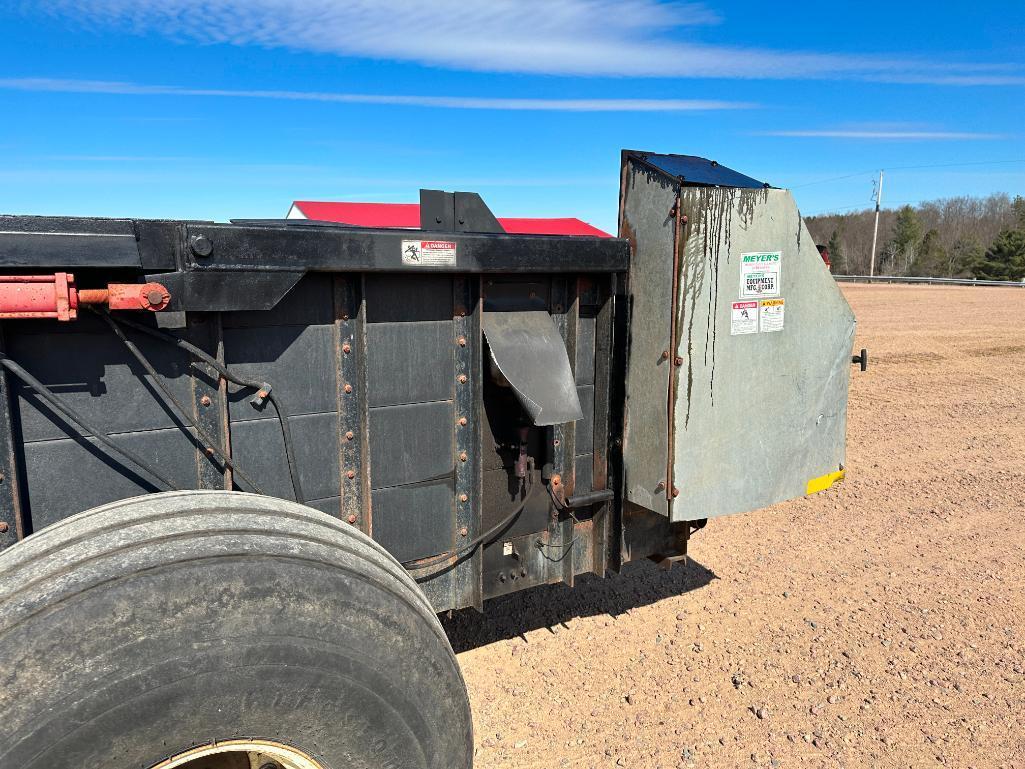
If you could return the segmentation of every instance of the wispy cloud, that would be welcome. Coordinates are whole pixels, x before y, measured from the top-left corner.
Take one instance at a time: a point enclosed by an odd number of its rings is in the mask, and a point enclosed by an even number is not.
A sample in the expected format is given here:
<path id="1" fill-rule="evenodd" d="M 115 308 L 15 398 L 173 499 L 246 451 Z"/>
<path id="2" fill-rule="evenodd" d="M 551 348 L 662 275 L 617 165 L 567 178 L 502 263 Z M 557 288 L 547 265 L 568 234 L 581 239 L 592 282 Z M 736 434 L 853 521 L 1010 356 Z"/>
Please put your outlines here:
<path id="1" fill-rule="evenodd" d="M 29 91 L 122 95 L 246 98 L 443 108 L 485 110 L 593 112 L 652 112 L 745 109 L 757 106 L 751 103 L 710 100 L 673 99 L 559 99 L 371 94 L 296 91 L 288 90 L 251 90 L 196 88 L 167 85 L 151 85 L 126 82 L 39 78 L 0 78 L 0 89 Z"/>
<path id="2" fill-rule="evenodd" d="M 1009 138 L 1006 134 L 974 132 L 915 130 L 874 130 L 822 129 L 820 130 L 787 130 L 758 132 L 757 135 L 766 136 L 808 138 L 823 138 L 869 140 L 916 140 L 920 141 L 937 140 L 997 140 Z"/>
<path id="3" fill-rule="evenodd" d="M 712 44 L 681 38 L 681 29 L 717 25 L 724 20 L 704 3 L 649 0 L 489 0 L 485 3 L 462 0 L 353 0 L 343 3 L 336 0 L 42 0 L 27 7 L 74 21 L 77 26 L 99 30 L 113 28 L 143 34 L 159 34 L 191 44 L 253 45 L 422 64 L 463 70 L 570 75 L 777 79 L 846 78 L 955 85 L 1012 85 L 1023 78 L 1023 68 L 984 63 L 968 64 L 932 62 L 903 55 L 886 56 L 785 50 Z"/>

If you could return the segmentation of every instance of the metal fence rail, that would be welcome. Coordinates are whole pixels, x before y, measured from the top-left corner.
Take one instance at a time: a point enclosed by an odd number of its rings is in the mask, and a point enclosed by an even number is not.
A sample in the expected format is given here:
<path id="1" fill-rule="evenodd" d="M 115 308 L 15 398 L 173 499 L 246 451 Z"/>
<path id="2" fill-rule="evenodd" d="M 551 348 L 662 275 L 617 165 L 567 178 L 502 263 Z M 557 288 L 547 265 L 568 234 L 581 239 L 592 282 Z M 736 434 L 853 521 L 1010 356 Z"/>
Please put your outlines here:
<path id="1" fill-rule="evenodd" d="M 1025 281 L 998 281 L 956 278 L 927 277 L 891 276 L 834 275 L 835 280 L 839 282 L 893 283 L 900 284 L 927 284 L 946 285 L 1025 288 Z"/>

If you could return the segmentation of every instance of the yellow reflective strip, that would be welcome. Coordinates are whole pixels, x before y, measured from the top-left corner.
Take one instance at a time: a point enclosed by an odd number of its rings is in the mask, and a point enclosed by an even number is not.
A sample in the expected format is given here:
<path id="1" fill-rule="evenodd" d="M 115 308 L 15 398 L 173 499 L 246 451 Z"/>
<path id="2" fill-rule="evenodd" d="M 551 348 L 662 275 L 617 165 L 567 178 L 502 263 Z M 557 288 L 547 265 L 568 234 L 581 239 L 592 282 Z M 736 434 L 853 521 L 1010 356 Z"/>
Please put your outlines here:
<path id="1" fill-rule="evenodd" d="M 808 480 L 806 492 L 807 495 L 813 494 L 828 489 L 835 483 L 843 480 L 845 476 L 845 470 L 841 470 Z"/>

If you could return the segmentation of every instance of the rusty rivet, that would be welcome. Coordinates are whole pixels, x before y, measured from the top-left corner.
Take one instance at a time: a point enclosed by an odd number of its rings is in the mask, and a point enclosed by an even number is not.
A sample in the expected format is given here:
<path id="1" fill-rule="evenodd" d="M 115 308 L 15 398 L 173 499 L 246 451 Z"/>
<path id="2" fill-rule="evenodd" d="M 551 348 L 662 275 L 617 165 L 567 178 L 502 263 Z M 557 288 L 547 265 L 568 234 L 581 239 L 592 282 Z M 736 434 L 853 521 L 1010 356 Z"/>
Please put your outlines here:
<path id="1" fill-rule="evenodd" d="M 354 433 L 351 431 L 347 431 L 345 435 L 346 439 L 350 441 L 354 439 Z"/>
<path id="2" fill-rule="evenodd" d="M 464 317 L 466 313 L 466 312 L 465 308 L 459 307 L 460 308 L 456 308 L 456 315 L 459 317 Z"/>
<path id="3" fill-rule="evenodd" d="M 349 320 L 349 316 L 346 312 L 346 314 L 342 314 L 341 318 L 344 322 L 345 321 Z"/>
<path id="4" fill-rule="evenodd" d="M 461 452 L 459 456 L 460 461 L 465 462 L 467 461 L 468 457 L 467 453 L 465 452 Z"/>
<path id="5" fill-rule="evenodd" d="M 562 442 L 558 439 L 554 439 L 553 444 L 553 446 L 558 447 L 560 444 Z"/>
<path id="6" fill-rule="evenodd" d="M 343 352 L 347 354 L 351 352 L 351 346 L 349 343 L 345 343 L 342 347 Z"/>
<path id="7" fill-rule="evenodd" d="M 343 389 L 346 394 L 350 394 L 352 391 L 352 387 L 350 384 L 346 384 Z"/>
<path id="8" fill-rule="evenodd" d="M 457 342 L 459 346 L 464 347 L 465 347 L 467 343 L 466 338 L 462 336 L 458 338 Z"/>
<path id="9" fill-rule="evenodd" d="M 458 420 L 458 424 L 461 426 L 466 426 L 468 422 L 466 417 L 462 417 Z"/>
<path id="10" fill-rule="evenodd" d="M 0 533 L 5 533 L 9 530 L 9 525 L 5 522 L 0 522 Z"/>
<path id="11" fill-rule="evenodd" d="M 677 356 L 674 361 L 675 365 L 679 367 L 683 365 L 683 358 L 679 356 Z"/>
<path id="12" fill-rule="evenodd" d="M 209 457 L 210 457 L 214 456 L 215 452 L 213 448 L 209 447 L 205 449 L 205 455 Z"/>
<path id="13" fill-rule="evenodd" d="M 347 519 L 348 523 L 353 524 L 355 524 L 357 520 L 357 516 L 354 514 L 350 514 Z"/>
<path id="14" fill-rule="evenodd" d="M 157 290 L 151 290 L 146 295 L 146 300 L 149 305 L 155 307 L 161 305 L 164 301 L 164 294 Z"/>
<path id="15" fill-rule="evenodd" d="M 465 384 L 468 380 L 467 376 L 465 375 L 459 375 L 458 380 L 459 384 Z"/>
<path id="16" fill-rule="evenodd" d="M 551 479 L 551 485 L 556 487 L 561 484 L 561 476 L 558 474 L 554 474 Z"/>
<path id="17" fill-rule="evenodd" d="M 665 481 L 659 481 L 656 486 L 656 491 L 661 491 L 665 489 L 666 485 Z"/>
<path id="18" fill-rule="evenodd" d="M 207 407 L 211 405 L 212 401 L 210 397 L 206 395 L 201 397 L 200 402 L 202 406 Z"/>
<path id="19" fill-rule="evenodd" d="M 259 398 L 264 399 L 268 397 L 270 393 L 266 390 L 262 389 L 260 390 L 259 390 L 257 394 Z"/>
<path id="20" fill-rule="evenodd" d="M 683 215 L 681 219 L 682 223 L 686 224 L 688 221 L 688 217 L 687 215 Z"/>
<path id="21" fill-rule="evenodd" d="M 662 360 L 666 360 L 668 359 L 670 354 L 668 350 L 663 350 L 661 354 L 661 358 Z"/>
<path id="22" fill-rule="evenodd" d="M 468 531 L 467 527 L 462 527 L 460 530 L 460 534 L 462 537 L 466 537 L 468 535 Z"/>
<path id="23" fill-rule="evenodd" d="M 348 470 L 346 474 L 347 478 L 352 479 L 355 477 L 355 471 L 351 470 Z"/>
<path id="24" fill-rule="evenodd" d="M 680 492 L 678 488 L 674 486 L 672 490 L 672 495 L 674 498 L 679 496 Z"/>
<path id="25" fill-rule="evenodd" d="M 464 493 L 461 493 L 459 497 L 460 501 L 464 503 L 468 501 L 468 495 Z"/>

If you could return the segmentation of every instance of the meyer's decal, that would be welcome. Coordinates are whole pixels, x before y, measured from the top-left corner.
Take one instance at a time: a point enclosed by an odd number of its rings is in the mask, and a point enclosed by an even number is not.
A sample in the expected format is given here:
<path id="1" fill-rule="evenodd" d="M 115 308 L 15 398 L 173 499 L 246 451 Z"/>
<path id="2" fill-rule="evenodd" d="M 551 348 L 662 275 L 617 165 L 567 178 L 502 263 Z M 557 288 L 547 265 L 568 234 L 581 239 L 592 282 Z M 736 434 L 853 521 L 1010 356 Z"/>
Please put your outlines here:
<path id="1" fill-rule="evenodd" d="M 779 296 L 780 292 L 781 252 L 750 252 L 741 254 L 741 277 L 740 296 L 744 299 Z"/>
<path id="2" fill-rule="evenodd" d="M 424 240 L 402 240 L 401 244 L 402 252 L 401 256 L 403 265 L 430 266 L 456 266 L 457 243 L 448 241 Z"/>

